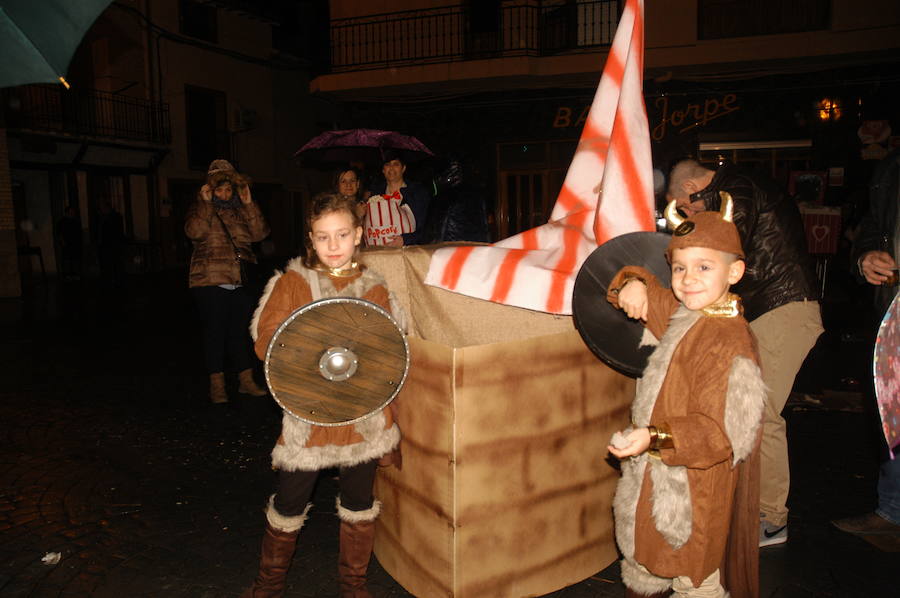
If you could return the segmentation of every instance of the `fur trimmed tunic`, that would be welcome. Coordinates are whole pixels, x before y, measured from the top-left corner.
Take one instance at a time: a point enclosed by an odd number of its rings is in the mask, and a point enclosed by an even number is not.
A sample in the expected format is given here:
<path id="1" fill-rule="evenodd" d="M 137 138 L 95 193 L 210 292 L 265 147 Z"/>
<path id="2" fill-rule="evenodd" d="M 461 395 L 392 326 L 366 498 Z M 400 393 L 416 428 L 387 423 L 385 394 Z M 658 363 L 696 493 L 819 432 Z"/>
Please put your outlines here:
<path id="1" fill-rule="evenodd" d="M 760 426 L 765 399 L 765 388 L 760 373 L 754 338 L 744 317 L 713 317 L 684 308 L 646 269 L 628 267 L 619 272 L 608 288 L 617 290 L 628 273 L 646 281 L 648 294 L 648 329 L 660 340 L 638 384 L 632 410 L 632 424 L 636 427 L 666 424 L 673 435 L 674 447 L 624 460 L 614 502 L 616 538 L 624 557 L 622 568 L 623 581 L 631 589 L 649 594 L 667 590 L 673 577 L 688 576 L 696 586 L 715 571 L 723 568 L 723 584 L 733 598 L 758 595 L 758 451 Z M 617 296 L 611 292 L 607 299 L 617 306 Z"/>
<path id="2" fill-rule="evenodd" d="M 281 434 L 272 452 L 272 466 L 286 471 L 313 471 L 330 467 L 351 466 L 382 457 L 392 451 L 399 443 L 400 433 L 391 409 L 392 405 L 359 422 L 342 426 L 317 426 L 300 420 L 286 412 L 283 415 Z M 362 269 L 360 274 L 350 277 L 338 277 L 306 268 L 298 257 L 288 263 L 285 273 L 276 272 L 268 283 L 250 325 L 257 356 L 264 360 L 269 342 L 277 329 L 292 312 L 316 299 L 345 296 L 366 299 L 391 312 L 389 296 L 384 279 L 372 270 Z M 312 276 L 318 277 L 320 296 L 314 298 L 310 282 Z"/>

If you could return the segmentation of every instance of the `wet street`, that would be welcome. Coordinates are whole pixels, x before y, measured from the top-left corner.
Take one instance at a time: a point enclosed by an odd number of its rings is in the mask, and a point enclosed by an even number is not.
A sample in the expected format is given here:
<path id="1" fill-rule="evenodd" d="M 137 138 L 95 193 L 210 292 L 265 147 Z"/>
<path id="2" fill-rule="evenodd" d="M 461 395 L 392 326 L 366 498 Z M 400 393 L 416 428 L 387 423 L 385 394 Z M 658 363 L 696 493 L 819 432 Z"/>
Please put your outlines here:
<path id="1" fill-rule="evenodd" d="M 3 377 L 0 395 L 0 590 L 2 598 L 111 597 L 237 598 L 255 576 L 265 501 L 273 489 L 268 455 L 279 431 L 280 411 L 272 399 L 237 396 L 235 380 L 230 382 L 231 403 L 210 405 L 201 357 L 198 325 L 182 272 L 130 278 L 125 288 L 102 292 L 93 281 L 57 285 L 53 280 L 28 282 L 25 300 L 0 299 L 0 360 Z M 826 332 L 800 376 L 787 412 L 793 472 L 788 544 L 761 550 L 762 597 L 864 597 L 897 595 L 900 577 L 900 538 L 881 537 L 877 545 L 835 529 L 828 521 L 873 509 L 880 441 L 866 379 L 872 353 L 863 329 L 848 316 L 855 302 L 841 296 L 826 304 Z M 328 597 L 337 595 L 337 518 L 334 512 L 335 480 L 323 475 L 289 575 L 288 597 Z M 623 595 L 616 564 L 584 581 L 550 595 L 569 598 Z M 376 597 L 410 596 L 372 559 L 369 586 Z"/>

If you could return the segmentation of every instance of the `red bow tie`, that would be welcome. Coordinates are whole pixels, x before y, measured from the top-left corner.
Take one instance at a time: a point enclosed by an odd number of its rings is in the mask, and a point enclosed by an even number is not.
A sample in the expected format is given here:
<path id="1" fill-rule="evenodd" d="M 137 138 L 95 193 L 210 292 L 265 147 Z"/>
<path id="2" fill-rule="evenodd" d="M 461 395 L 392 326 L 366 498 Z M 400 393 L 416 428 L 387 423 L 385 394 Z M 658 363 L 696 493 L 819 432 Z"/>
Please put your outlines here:
<path id="1" fill-rule="evenodd" d="M 393 199 L 402 200 L 402 196 L 399 191 L 395 191 L 391 194 L 386 194 L 388 193 L 383 194 L 383 197 L 388 200 Z"/>

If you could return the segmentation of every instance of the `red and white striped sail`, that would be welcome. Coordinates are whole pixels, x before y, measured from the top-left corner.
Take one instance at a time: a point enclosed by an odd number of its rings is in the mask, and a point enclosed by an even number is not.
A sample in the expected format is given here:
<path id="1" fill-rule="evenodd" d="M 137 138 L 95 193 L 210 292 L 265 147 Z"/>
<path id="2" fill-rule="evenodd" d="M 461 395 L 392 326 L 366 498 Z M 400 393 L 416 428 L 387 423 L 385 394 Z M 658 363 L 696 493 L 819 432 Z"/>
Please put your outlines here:
<path id="1" fill-rule="evenodd" d="M 427 284 L 474 297 L 532 310 L 571 315 L 571 297 L 575 278 L 582 263 L 596 247 L 611 238 L 629 232 L 654 230 L 654 204 L 650 140 L 642 89 L 644 37 L 643 0 L 627 0 L 624 10 L 575 154 L 548 223 L 488 246 L 444 248 L 435 251 L 425 280 Z"/>

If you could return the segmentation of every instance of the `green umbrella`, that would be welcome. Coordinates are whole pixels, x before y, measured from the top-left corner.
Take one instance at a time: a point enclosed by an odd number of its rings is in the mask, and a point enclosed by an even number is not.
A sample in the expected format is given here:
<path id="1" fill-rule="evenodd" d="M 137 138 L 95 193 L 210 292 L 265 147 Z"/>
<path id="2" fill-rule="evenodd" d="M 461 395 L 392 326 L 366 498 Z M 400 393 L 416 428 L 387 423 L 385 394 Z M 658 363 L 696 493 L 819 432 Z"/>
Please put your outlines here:
<path id="1" fill-rule="evenodd" d="M 64 78 L 72 57 L 84 35 L 111 0 L 0 0 L 0 88 L 33 83 L 60 82 L 69 87 Z"/>

